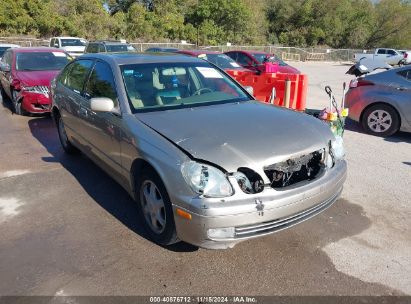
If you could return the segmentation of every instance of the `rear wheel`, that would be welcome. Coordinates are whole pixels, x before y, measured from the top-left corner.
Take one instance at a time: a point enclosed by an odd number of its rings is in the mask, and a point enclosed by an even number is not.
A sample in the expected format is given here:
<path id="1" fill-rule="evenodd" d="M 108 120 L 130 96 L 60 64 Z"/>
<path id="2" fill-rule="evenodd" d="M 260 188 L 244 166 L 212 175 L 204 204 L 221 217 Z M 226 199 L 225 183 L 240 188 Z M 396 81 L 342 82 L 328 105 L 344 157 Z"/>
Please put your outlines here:
<path id="1" fill-rule="evenodd" d="M 388 105 L 384 104 L 377 104 L 370 107 L 365 110 L 362 116 L 362 125 L 366 132 L 374 135 L 383 137 L 392 135 L 398 131 L 400 126 L 400 121 L 399 116 L 395 109 Z"/>
<path id="2" fill-rule="evenodd" d="M 141 175 L 136 178 L 136 184 L 135 188 L 136 192 L 136 198 L 140 211 L 140 219 L 143 224 L 145 229 L 151 240 L 161 245 L 169 245 L 178 242 L 171 203 L 169 197 L 162 181 L 158 175 L 151 169 L 146 169 Z"/>
<path id="3" fill-rule="evenodd" d="M 74 154 L 78 152 L 77 148 L 72 145 L 68 138 L 65 128 L 64 123 L 60 115 L 57 115 L 56 120 L 59 138 L 62 146 L 64 150 L 67 154 Z"/>

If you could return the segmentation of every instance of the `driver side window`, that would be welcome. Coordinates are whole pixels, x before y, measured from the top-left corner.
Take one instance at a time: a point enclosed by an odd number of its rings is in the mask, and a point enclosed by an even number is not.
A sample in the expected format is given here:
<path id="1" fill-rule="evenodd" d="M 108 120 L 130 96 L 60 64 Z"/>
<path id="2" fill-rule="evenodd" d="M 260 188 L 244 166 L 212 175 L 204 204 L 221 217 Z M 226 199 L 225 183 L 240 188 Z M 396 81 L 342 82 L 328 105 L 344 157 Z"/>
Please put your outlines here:
<path id="1" fill-rule="evenodd" d="M 91 73 L 85 89 L 85 95 L 87 98 L 104 97 L 110 98 L 114 102 L 114 106 L 118 108 L 118 96 L 116 91 L 116 87 L 113 74 L 111 68 L 108 64 L 103 62 L 97 61 Z"/>

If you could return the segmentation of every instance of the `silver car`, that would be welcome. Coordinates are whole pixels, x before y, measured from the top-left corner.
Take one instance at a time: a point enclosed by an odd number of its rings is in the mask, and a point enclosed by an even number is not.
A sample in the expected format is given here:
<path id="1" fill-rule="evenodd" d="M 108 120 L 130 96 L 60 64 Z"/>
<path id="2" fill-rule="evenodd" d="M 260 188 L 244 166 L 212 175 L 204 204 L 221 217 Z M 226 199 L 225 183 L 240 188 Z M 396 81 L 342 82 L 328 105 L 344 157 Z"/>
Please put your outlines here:
<path id="1" fill-rule="evenodd" d="M 341 193 L 346 176 L 346 166 L 342 142 L 335 139 L 327 125 L 310 116 L 256 101 L 248 92 L 221 70 L 201 59 L 179 55 L 127 54 L 87 54 L 69 63 L 52 84 L 53 114 L 64 151 L 71 153 L 81 150 L 124 187 L 135 200 L 140 208 L 140 219 L 152 240 L 165 246 L 181 240 L 205 248 L 228 248 L 243 240 L 269 234 L 292 226 L 316 215 L 331 205 Z"/>
<path id="2" fill-rule="evenodd" d="M 349 107 L 349 117 L 354 120 L 360 122 L 366 132 L 380 136 L 389 136 L 399 131 L 411 132 L 411 67 L 406 66 L 404 67 L 390 70 L 357 78 L 350 83 L 350 88 L 346 94 L 346 106 Z"/>

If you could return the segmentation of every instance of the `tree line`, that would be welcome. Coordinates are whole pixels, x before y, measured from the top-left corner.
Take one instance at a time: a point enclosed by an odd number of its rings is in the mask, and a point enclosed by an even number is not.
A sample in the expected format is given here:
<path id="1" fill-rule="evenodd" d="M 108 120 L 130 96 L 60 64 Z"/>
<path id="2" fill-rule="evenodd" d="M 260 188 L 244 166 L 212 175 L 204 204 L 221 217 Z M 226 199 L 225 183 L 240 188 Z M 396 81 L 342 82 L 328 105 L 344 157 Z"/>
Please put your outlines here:
<path id="1" fill-rule="evenodd" d="M 369 48 L 376 47 L 411 48 L 411 36 L 409 30 L 411 23 L 411 0 L 230 0 L 0 0 L 0 36 L 29 35 L 41 38 L 64 35 L 83 37 L 89 39 L 125 39 L 136 42 L 160 42 L 184 40 L 201 45 L 233 44 L 256 45 L 277 44 L 300 47 L 325 46 L 335 48 Z"/>

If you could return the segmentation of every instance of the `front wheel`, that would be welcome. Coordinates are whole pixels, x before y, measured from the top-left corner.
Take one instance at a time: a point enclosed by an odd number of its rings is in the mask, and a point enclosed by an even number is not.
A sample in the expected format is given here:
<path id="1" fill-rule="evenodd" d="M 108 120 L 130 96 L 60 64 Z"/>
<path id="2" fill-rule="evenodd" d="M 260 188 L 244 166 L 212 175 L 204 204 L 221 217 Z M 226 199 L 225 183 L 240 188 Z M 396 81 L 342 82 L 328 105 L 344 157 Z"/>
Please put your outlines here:
<path id="1" fill-rule="evenodd" d="M 163 183 L 158 175 L 153 170 L 149 169 L 136 178 L 136 198 L 140 211 L 140 219 L 150 239 L 161 245 L 169 245 L 178 242 L 171 203 L 168 195 Z"/>
<path id="2" fill-rule="evenodd" d="M 12 92 L 12 101 L 14 113 L 18 115 L 22 115 L 24 114 L 24 110 L 22 108 L 22 101 L 19 101 L 18 98 L 18 92 L 14 90 Z"/>
<path id="3" fill-rule="evenodd" d="M 392 135 L 398 131 L 400 127 L 400 121 L 399 116 L 395 109 L 388 105 L 384 104 L 377 104 L 370 107 L 365 110 L 362 116 L 362 125 L 366 132 L 374 135 L 383 137 Z"/>

